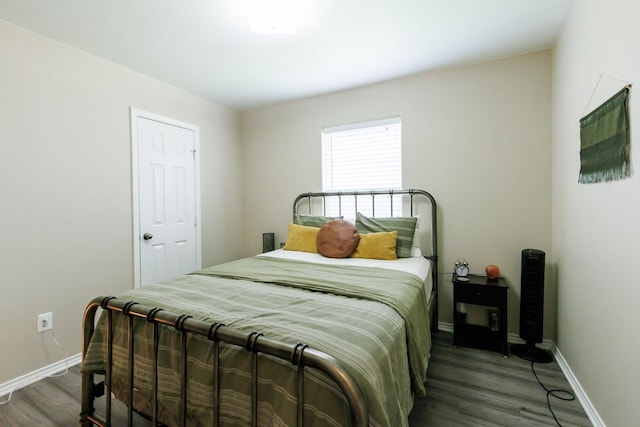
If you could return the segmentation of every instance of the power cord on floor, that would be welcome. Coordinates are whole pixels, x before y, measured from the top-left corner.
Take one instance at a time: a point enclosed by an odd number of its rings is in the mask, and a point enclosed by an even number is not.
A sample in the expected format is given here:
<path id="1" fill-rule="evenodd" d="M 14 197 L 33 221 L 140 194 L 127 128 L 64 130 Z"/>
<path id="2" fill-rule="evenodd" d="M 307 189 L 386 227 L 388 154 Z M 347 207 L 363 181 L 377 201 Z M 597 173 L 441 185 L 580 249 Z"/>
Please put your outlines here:
<path id="1" fill-rule="evenodd" d="M 64 354 L 65 367 L 64 371 L 57 373 L 52 374 L 46 377 L 49 378 L 60 377 L 66 375 L 69 371 L 69 358 L 67 350 L 64 348 L 56 338 L 54 330 L 52 328 L 52 337 L 55 344 L 61 349 Z"/>
<path id="2" fill-rule="evenodd" d="M 69 359 L 67 350 L 63 347 L 57 339 L 55 335 L 55 330 L 51 329 L 53 341 L 63 352 L 64 354 L 65 367 L 64 371 L 52 374 L 43 378 L 49 378 L 60 377 L 66 375 L 69 371 Z M 0 401 L 0 405 L 8 404 L 11 400 L 13 393 L 22 387 L 16 387 L 10 391 L 6 400 Z"/>
<path id="3" fill-rule="evenodd" d="M 557 399 L 565 401 L 571 401 L 575 400 L 575 396 L 573 392 L 565 389 L 549 389 L 542 383 L 534 369 L 534 363 L 532 360 L 531 365 L 531 369 L 536 379 L 540 385 L 547 393 L 546 397 L 547 401 L 548 408 L 558 426 L 563 427 L 562 426 L 552 409 L 550 401 L 550 395 Z"/>

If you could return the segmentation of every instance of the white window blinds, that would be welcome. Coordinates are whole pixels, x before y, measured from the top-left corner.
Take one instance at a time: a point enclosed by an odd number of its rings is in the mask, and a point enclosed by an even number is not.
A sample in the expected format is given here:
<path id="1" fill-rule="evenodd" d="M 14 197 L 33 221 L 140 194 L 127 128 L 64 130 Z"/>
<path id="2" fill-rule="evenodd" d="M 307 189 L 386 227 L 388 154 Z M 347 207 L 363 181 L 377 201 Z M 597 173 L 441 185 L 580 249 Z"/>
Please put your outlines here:
<path id="1" fill-rule="evenodd" d="M 323 191 L 367 190 L 372 189 L 402 189 L 401 178 L 402 174 L 401 161 L 401 121 L 399 117 L 378 120 L 325 128 L 322 132 L 322 157 Z"/>

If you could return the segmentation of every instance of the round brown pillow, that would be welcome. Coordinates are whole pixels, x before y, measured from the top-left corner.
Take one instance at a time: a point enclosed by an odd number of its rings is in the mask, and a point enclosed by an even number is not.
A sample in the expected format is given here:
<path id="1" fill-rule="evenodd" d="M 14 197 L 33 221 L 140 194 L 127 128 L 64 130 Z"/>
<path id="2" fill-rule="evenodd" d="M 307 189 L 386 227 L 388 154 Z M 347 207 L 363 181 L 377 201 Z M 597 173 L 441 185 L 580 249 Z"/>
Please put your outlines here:
<path id="1" fill-rule="evenodd" d="M 341 219 L 336 219 L 327 222 L 319 231 L 316 240 L 317 249 L 319 253 L 326 257 L 335 258 L 345 258 L 350 256 L 356 248 L 360 240 L 360 236 L 355 226 L 349 222 Z"/>

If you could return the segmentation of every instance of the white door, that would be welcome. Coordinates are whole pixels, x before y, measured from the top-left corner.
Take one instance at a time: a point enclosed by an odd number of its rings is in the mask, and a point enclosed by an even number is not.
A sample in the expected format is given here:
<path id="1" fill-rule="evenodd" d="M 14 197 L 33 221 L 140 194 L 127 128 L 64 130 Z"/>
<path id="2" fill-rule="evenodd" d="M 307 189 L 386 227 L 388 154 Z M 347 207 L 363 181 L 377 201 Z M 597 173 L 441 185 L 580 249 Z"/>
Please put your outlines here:
<path id="1" fill-rule="evenodd" d="M 137 199 L 137 227 L 134 226 L 134 240 L 137 244 L 139 259 L 135 261 L 137 265 L 136 274 L 139 278 L 136 282 L 136 286 L 140 286 L 165 281 L 191 272 L 200 268 L 200 235 L 198 227 L 199 205 L 197 154 L 197 145 L 198 131 L 197 127 L 132 109 L 134 160 L 134 199 Z"/>

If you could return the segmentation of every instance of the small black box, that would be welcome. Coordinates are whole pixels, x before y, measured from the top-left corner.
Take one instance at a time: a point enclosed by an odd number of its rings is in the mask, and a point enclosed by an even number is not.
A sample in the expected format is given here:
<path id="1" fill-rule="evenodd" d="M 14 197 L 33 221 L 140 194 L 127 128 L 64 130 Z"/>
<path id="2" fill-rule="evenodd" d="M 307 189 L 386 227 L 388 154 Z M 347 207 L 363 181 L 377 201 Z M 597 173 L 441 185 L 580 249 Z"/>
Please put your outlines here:
<path id="1" fill-rule="evenodd" d="M 274 244 L 275 240 L 274 233 L 270 232 L 272 233 L 263 233 L 263 253 L 271 251 L 273 251 L 275 248 Z"/>

